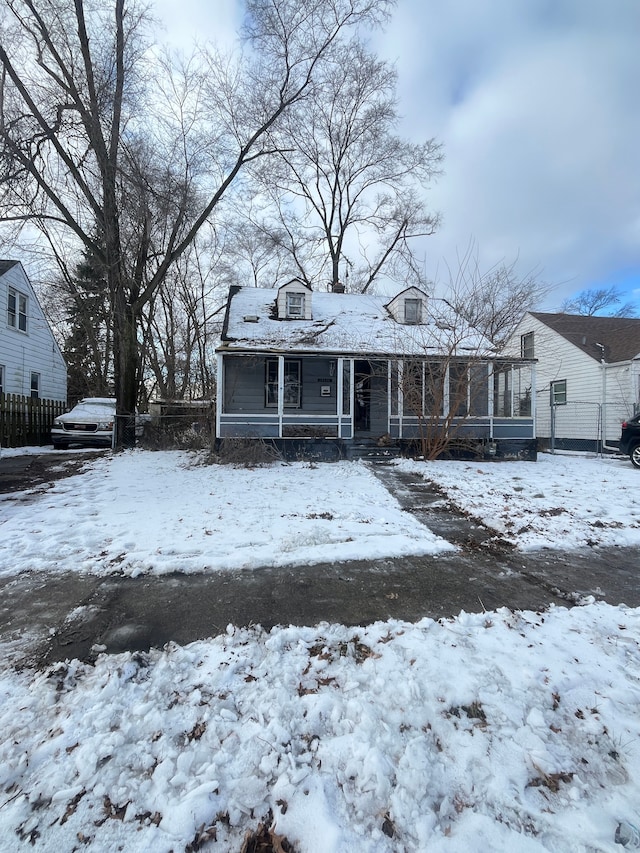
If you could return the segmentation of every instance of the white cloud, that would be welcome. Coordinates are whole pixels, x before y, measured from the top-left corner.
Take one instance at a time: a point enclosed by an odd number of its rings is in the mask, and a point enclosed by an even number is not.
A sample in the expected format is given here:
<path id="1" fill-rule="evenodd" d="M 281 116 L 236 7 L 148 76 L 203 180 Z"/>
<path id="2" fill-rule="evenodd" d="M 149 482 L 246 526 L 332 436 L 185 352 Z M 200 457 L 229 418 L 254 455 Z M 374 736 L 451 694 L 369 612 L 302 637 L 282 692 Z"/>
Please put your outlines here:
<path id="1" fill-rule="evenodd" d="M 233 44 L 242 19 L 242 10 L 237 0 L 180 0 L 179 5 L 173 0 L 154 0 L 153 13 L 164 26 L 164 32 L 160 32 L 160 37 L 175 47 L 188 52 L 196 43 L 211 42 L 221 46 Z"/>
<path id="2" fill-rule="evenodd" d="M 375 49 L 398 64 L 402 132 L 416 139 L 435 137 L 445 145 L 445 173 L 430 193 L 430 203 L 444 215 L 441 231 L 423 243 L 428 275 L 433 276 L 445 257 L 450 264 L 474 240 L 483 266 L 518 257 L 523 272 L 538 268 L 545 279 L 559 285 L 551 300 L 558 304 L 565 295 L 596 284 L 640 277 L 640 176 L 638 146 L 640 135 L 637 82 L 640 78 L 640 53 L 637 49 L 637 34 L 640 30 L 640 4 L 633 0 L 494 0 L 401 0 L 385 33 L 371 35 Z M 184 47 L 194 40 L 216 39 L 228 45 L 243 16 L 240 0 L 182 0 L 178 16 L 169 0 L 155 0 L 155 12 L 167 22 L 167 36 Z"/>
<path id="3" fill-rule="evenodd" d="M 524 0 L 501 0 L 480 4 L 467 0 L 452 0 L 446 4 L 403 0 L 387 36 L 379 41 L 379 49 L 398 62 L 405 131 L 419 137 L 436 135 L 445 145 L 445 174 L 432 192 L 432 202 L 442 213 L 445 221 L 439 234 L 424 243 L 429 273 L 446 257 L 449 261 L 474 238 L 485 265 L 518 254 L 523 269 L 541 268 L 546 279 L 561 284 L 553 299 L 600 280 L 614 279 L 618 270 L 640 269 L 640 248 L 637 234 L 640 211 L 640 177 L 637 152 L 640 133 L 636 86 L 640 75 L 640 58 L 635 37 L 640 23 L 640 7 L 632 0 L 619 0 L 611 4 L 574 0 L 547 3 Z"/>

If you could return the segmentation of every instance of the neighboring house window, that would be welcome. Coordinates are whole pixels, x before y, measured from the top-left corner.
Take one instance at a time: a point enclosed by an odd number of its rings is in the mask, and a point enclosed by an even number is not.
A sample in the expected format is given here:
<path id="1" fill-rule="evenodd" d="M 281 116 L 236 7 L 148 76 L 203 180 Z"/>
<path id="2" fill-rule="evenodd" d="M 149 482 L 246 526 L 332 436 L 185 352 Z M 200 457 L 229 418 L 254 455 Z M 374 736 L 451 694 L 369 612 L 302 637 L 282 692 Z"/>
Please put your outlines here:
<path id="1" fill-rule="evenodd" d="M 0 395 L 4 393 L 4 366 L 0 364 Z"/>
<path id="2" fill-rule="evenodd" d="M 8 288 L 7 321 L 9 326 L 18 329 L 23 332 L 27 332 L 27 311 L 28 301 L 26 296 L 12 288 Z"/>
<path id="3" fill-rule="evenodd" d="M 550 405 L 564 405 L 567 401 L 567 384 L 566 380 L 559 380 L 557 381 L 551 382 L 550 389 Z"/>
<path id="4" fill-rule="evenodd" d="M 421 323 L 422 315 L 422 300 L 418 299 L 404 299 L 404 321 L 408 324 L 417 324 Z"/>
<path id="5" fill-rule="evenodd" d="M 287 317 L 292 318 L 304 318 L 305 308 L 305 295 L 302 293 L 286 293 L 286 309 Z"/>
<path id="6" fill-rule="evenodd" d="M 301 361 L 285 359 L 284 364 L 284 406 L 288 408 L 300 408 L 301 404 Z M 266 363 L 266 399 L 265 403 L 267 407 L 276 407 L 278 403 L 278 359 L 269 359 Z"/>
<path id="7" fill-rule="evenodd" d="M 534 358 L 534 332 L 529 332 L 521 336 L 521 358 Z"/>
<path id="8" fill-rule="evenodd" d="M 40 383 L 40 374 L 35 372 L 31 372 L 30 389 L 30 394 L 31 398 L 35 399 L 39 399 Z"/>

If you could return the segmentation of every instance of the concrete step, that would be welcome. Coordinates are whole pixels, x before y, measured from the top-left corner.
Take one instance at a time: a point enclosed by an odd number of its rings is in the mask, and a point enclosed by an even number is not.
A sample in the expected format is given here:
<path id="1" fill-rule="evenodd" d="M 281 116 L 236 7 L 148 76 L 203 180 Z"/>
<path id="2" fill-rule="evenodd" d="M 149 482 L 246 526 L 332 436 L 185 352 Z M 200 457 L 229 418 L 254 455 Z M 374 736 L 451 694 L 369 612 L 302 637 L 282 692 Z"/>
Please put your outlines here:
<path id="1" fill-rule="evenodd" d="M 356 442 L 347 445 L 346 452 L 346 458 L 351 461 L 356 461 L 358 460 L 376 462 L 388 461 L 400 457 L 400 448 L 396 445 L 379 445 L 373 442 Z"/>

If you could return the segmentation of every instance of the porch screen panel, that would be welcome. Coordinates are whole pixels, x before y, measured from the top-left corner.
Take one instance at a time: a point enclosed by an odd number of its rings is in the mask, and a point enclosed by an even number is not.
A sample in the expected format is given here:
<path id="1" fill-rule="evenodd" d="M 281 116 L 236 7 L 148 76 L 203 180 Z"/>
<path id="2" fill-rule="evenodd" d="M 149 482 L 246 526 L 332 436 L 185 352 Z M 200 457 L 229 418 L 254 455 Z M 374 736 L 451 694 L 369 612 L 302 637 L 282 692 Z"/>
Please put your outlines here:
<path id="1" fill-rule="evenodd" d="M 453 362 L 449 366 L 449 412 L 456 417 L 464 417 L 469 414 L 468 405 L 469 379 L 469 367 L 468 363 Z"/>
<path id="2" fill-rule="evenodd" d="M 423 362 L 416 360 L 405 360 L 402 378 L 403 410 L 405 416 L 419 416 L 423 414 L 424 398 L 424 367 Z"/>
<path id="3" fill-rule="evenodd" d="M 348 416 L 351 414 L 351 397 L 352 393 L 351 382 L 351 377 L 352 361 L 344 359 L 343 364 L 343 381 L 342 404 L 342 414 Z"/>
<path id="4" fill-rule="evenodd" d="M 533 382 L 532 369 L 530 365 L 519 365 L 514 367 L 513 371 L 514 379 L 515 415 L 522 417 L 532 417 L 532 390 Z"/>
<path id="5" fill-rule="evenodd" d="M 393 417 L 398 415 L 398 402 L 400 383 L 401 382 L 400 377 L 401 374 L 399 361 L 390 361 L 390 381 L 389 385 L 390 389 L 390 413 Z"/>
<path id="6" fill-rule="evenodd" d="M 445 365 L 441 362 L 425 362 L 424 367 L 424 399 L 425 413 L 432 417 L 438 417 L 442 415 L 443 411 L 445 391 L 444 384 L 446 372 Z"/>
<path id="7" fill-rule="evenodd" d="M 253 413 L 263 411 L 265 402 L 264 379 L 265 364 L 263 358 L 239 356 L 224 356 L 224 392 L 223 411 L 230 413 L 248 412 Z"/>
<path id="8" fill-rule="evenodd" d="M 494 415 L 497 417 L 512 417 L 511 396 L 511 390 L 512 370 L 511 365 L 496 365 L 494 369 Z"/>
<path id="9" fill-rule="evenodd" d="M 488 364 L 472 364 L 469 368 L 469 415 L 476 417 L 486 417 L 489 413 L 488 384 Z"/>

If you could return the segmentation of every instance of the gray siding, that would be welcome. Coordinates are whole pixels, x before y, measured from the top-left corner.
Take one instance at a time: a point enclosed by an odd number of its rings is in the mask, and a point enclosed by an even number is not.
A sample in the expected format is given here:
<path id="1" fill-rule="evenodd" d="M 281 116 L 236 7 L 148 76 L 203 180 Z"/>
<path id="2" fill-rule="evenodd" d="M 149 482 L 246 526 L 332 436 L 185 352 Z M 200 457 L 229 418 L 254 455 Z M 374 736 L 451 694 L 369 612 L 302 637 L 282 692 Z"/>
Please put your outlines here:
<path id="1" fill-rule="evenodd" d="M 228 355 L 224 359 L 224 369 L 225 377 L 223 411 L 229 413 L 267 413 L 275 411 L 275 407 L 266 405 L 266 357 L 250 357 Z M 286 407 L 284 413 L 335 414 L 337 405 L 337 378 L 330 375 L 330 362 L 335 360 L 324 357 L 293 359 L 301 362 L 302 391 L 301 392 L 301 408 Z M 324 387 L 329 387 L 331 396 L 323 397 L 320 390 Z"/>

